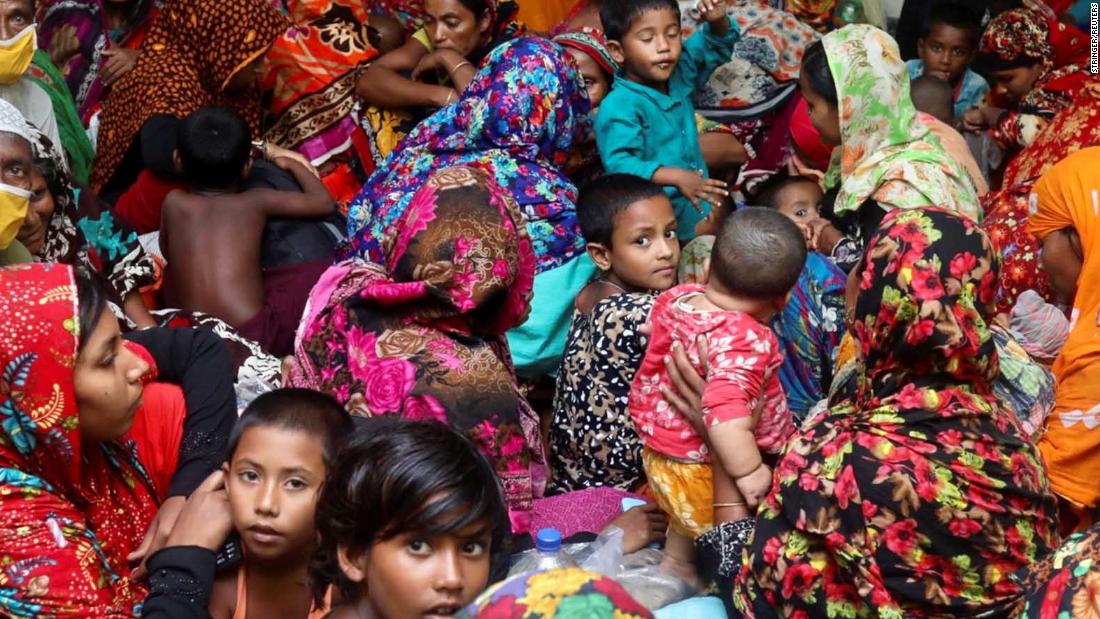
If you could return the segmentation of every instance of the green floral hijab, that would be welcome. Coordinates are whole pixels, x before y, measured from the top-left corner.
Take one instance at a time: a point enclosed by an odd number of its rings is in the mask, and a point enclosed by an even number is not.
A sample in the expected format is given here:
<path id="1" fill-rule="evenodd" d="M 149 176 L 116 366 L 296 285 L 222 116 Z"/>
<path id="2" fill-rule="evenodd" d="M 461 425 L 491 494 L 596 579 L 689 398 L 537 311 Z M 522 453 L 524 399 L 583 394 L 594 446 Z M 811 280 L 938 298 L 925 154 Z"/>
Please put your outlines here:
<path id="1" fill-rule="evenodd" d="M 837 214 L 854 211 L 870 197 L 887 209 L 939 206 L 957 212 L 979 222 L 981 214 L 975 188 L 962 166 L 951 158 L 928 128 L 917 120 L 916 110 L 910 99 L 909 77 L 895 41 L 884 31 L 865 24 L 852 24 L 826 35 L 823 44 L 838 93 L 842 146 L 835 150 L 826 178 L 827 187 L 841 186 L 834 208 Z"/>

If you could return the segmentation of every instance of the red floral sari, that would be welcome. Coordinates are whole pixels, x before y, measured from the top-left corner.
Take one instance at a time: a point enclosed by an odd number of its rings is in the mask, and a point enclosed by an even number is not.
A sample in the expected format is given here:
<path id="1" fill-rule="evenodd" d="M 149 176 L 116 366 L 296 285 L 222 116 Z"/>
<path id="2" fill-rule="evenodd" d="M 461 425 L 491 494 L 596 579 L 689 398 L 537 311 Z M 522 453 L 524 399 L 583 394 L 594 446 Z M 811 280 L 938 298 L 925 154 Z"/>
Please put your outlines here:
<path id="1" fill-rule="evenodd" d="M 0 327 L 0 544 L 0 613 L 24 617 L 132 617 L 145 594 L 144 587 L 130 580 L 126 557 L 141 541 L 164 495 L 176 461 L 164 454 L 175 454 L 179 445 L 163 445 L 163 455 L 144 461 L 137 456 L 148 451 L 148 437 L 165 436 L 157 419 L 145 419 L 140 409 L 134 428 L 120 440 L 96 445 L 84 445 L 79 432 L 73 376 L 78 350 L 78 307 L 72 267 L 66 265 L 44 263 L 0 269 L 0 312 L 5 318 Z"/>

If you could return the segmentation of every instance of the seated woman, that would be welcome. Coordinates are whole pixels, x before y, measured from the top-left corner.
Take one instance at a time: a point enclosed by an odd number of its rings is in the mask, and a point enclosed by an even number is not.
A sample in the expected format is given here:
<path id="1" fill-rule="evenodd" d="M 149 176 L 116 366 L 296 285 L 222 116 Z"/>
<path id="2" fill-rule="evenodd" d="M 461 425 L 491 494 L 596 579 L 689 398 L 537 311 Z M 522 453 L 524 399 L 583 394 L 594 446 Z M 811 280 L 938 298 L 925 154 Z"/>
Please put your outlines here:
<path id="1" fill-rule="evenodd" d="M 528 320 L 509 333 L 509 344 L 521 376 L 542 376 L 557 367 L 564 348 L 572 310 L 572 299 L 595 273 L 595 266 L 586 254 L 576 217 L 576 187 L 562 171 L 569 153 L 590 133 L 589 102 L 577 70 L 559 46 L 538 37 L 521 37 L 495 48 L 457 103 L 439 111 L 419 125 L 368 182 L 349 210 L 348 233 L 351 238 L 347 255 L 377 261 L 371 251 L 391 224 L 403 218 L 412 198 L 430 175 L 445 167 L 473 164 L 489 171 L 501 187 L 520 205 L 534 247 L 536 263 L 535 291 Z"/>
<path id="2" fill-rule="evenodd" d="M 1070 105 L 1090 78 L 1085 66 L 1073 62 L 1058 64 L 1051 41 L 1052 34 L 1050 25 L 1041 13 L 1027 9 L 1014 9 L 998 15 L 987 27 L 982 37 L 977 63 L 988 73 L 994 100 L 1000 100 L 1007 109 L 991 106 L 971 109 L 963 115 L 963 127 L 969 130 L 990 129 L 995 140 L 1004 150 L 1014 152 L 1030 144 L 1057 113 Z"/>
<path id="3" fill-rule="evenodd" d="M 525 319 L 537 261 L 518 203 L 485 170 L 469 167 L 443 167 L 431 173 L 396 219 L 370 244 L 375 261 L 350 260 L 331 267 L 314 288 L 302 324 L 288 383 L 331 393 L 353 413 L 365 416 L 396 415 L 414 419 L 437 419 L 467 434 L 491 461 L 504 486 L 514 531 L 527 531 L 537 480 L 546 479 L 537 419 L 518 389 L 503 333 Z"/>
<path id="4" fill-rule="evenodd" d="M 755 534 L 734 585 L 733 602 L 745 616 L 772 616 L 776 607 L 820 617 L 842 607 L 847 615 L 920 616 L 1003 616 L 1019 603 L 1025 591 L 1010 575 L 1046 555 L 1058 541 L 1057 508 L 1036 449 L 993 390 L 998 358 L 989 327 L 993 314 L 997 262 L 988 238 L 970 220 L 938 208 L 891 211 L 867 245 L 867 252 L 850 279 L 847 300 L 860 362 L 853 388 L 833 396 L 829 409 L 794 437 L 777 466 L 775 484 L 757 514 Z"/>
<path id="5" fill-rule="evenodd" d="M 457 100 L 474 77 L 483 60 L 495 47 L 522 34 L 523 26 L 514 19 L 519 7 L 513 0 L 423 0 L 423 28 L 416 31 L 401 47 L 378 58 L 359 77 L 355 90 L 367 106 L 364 123 L 369 124 L 371 153 L 376 166 L 380 166 L 402 138 L 421 120 L 433 111 Z"/>
<path id="6" fill-rule="evenodd" d="M 142 288 L 153 286 L 158 280 L 157 266 L 140 244 L 135 233 L 91 192 L 73 183 L 68 174 L 63 156 L 46 137 L 24 119 L 15 108 L 0 100 L 0 133 L 6 137 L 0 141 L 0 152 L 11 154 L 24 151 L 33 158 L 33 168 L 25 170 L 25 180 L 35 193 L 17 237 L 37 261 L 62 263 L 82 267 L 100 276 L 108 285 L 108 297 L 138 328 L 155 325 L 142 296 Z"/>
<path id="7" fill-rule="evenodd" d="M 1100 147 L 1089 147 L 1068 156 L 1045 173 L 1035 185 L 1033 199 L 1035 206 L 1028 223 L 1029 229 L 1041 242 L 1040 262 L 1059 303 L 1072 308 L 1071 333 L 1052 368 L 1057 379 L 1054 412 L 1039 443 L 1051 480 L 1052 490 L 1062 499 L 1062 528 L 1064 532 L 1081 530 L 1094 524 L 1100 498 L 1093 467 L 1100 465 L 1100 430 L 1096 422 L 1100 394 L 1096 387 L 1100 370 L 1100 350 L 1095 343 L 1100 329 L 1095 318 L 1100 310 L 1100 295 L 1091 278 L 1085 275 L 1095 269 L 1100 253 L 1097 249 L 1095 197 L 1100 188 Z"/>
<path id="8" fill-rule="evenodd" d="M 847 272 L 861 259 L 864 243 L 887 212 L 894 210 L 940 205 L 976 221 L 980 218 L 975 187 L 964 169 L 948 155 L 926 126 L 919 122 L 910 97 L 908 73 L 892 37 L 879 29 L 865 25 L 850 25 L 828 34 L 805 53 L 800 81 L 801 91 L 807 102 L 811 121 L 826 145 L 841 148 L 839 156 L 834 155 L 824 183 L 829 189 L 823 209 L 825 217 L 808 222 L 811 245 Z"/>
<path id="9" fill-rule="evenodd" d="M 254 138 L 259 138 L 262 111 L 256 81 L 256 71 L 263 55 L 289 24 L 267 0 L 175 0 L 167 4 L 151 29 L 135 67 L 122 77 L 106 98 L 100 118 L 97 155 L 91 179 L 91 188 L 112 204 L 133 185 L 142 171 L 147 170 L 164 180 L 174 178 L 173 152 L 175 128 L 181 118 L 200 107 L 221 104 L 234 108 L 249 122 Z M 123 208 L 123 216 L 131 218 Z"/>
<path id="10" fill-rule="evenodd" d="M 201 535 L 181 516 L 184 500 L 220 463 L 236 413 L 228 356 L 213 333 L 186 329 L 152 329 L 121 338 L 117 321 L 106 308 L 106 297 L 89 276 L 59 264 L 34 264 L 0 269 L 0 310 L 6 318 L 0 337 L 0 364 L 4 369 L 4 387 L 0 394 L 0 470 L 0 536 L 10 576 L 0 591 L 0 606 L 16 614 L 84 617 L 161 616 L 192 602 L 194 578 L 213 578 L 214 552 L 224 540 Z M 147 558 L 148 586 L 132 574 L 133 565 Z M 142 385 L 151 378 L 178 383 L 182 390 L 158 384 Z M 165 544 L 169 529 L 176 547 L 152 553 Z M 150 589 L 160 594 L 139 608 Z"/>

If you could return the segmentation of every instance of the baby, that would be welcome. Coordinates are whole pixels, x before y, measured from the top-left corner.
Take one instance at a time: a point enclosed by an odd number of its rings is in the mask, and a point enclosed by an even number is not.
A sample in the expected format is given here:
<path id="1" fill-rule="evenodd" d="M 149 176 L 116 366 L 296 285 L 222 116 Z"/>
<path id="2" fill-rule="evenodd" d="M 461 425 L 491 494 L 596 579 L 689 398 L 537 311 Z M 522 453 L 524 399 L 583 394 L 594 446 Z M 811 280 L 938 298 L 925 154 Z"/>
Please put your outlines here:
<path id="1" fill-rule="evenodd" d="M 783 359 L 778 342 L 767 323 L 784 305 L 803 268 L 806 256 L 805 237 L 788 217 L 771 209 L 748 207 L 728 217 L 714 244 L 707 283 L 680 285 L 659 296 L 651 313 L 652 337 L 645 359 L 633 382 L 629 404 L 631 416 L 644 444 L 643 465 L 656 501 L 671 517 L 666 551 L 670 559 L 685 566 L 693 565 L 692 541 L 716 523 L 746 518 L 771 488 L 772 475 L 760 452 L 778 453 L 794 429 L 777 374 Z M 701 422 L 684 419 L 662 395 L 669 382 L 665 360 L 674 347 L 684 346 L 706 377 Z"/>

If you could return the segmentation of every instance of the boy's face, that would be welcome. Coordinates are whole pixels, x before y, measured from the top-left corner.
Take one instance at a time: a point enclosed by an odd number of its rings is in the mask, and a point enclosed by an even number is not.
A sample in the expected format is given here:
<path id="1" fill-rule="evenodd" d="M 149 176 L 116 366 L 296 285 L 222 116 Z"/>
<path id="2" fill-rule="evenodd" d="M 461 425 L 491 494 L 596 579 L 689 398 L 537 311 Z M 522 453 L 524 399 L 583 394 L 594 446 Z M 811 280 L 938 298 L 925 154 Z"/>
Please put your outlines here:
<path id="1" fill-rule="evenodd" d="M 612 56 L 624 69 L 628 79 L 657 89 L 663 89 L 666 85 L 676 67 L 681 54 L 682 46 L 681 23 L 676 13 L 667 9 L 654 9 L 645 11 L 636 17 L 621 41 L 609 41 L 608 48 Z"/>
<path id="2" fill-rule="evenodd" d="M 316 542 L 314 514 L 319 493 L 326 475 L 321 438 L 305 432 L 274 427 L 254 426 L 245 430 L 227 468 L 227 490 L 235 528 L 240 535 L 247 560 L 270 561 L 308 557 Z"/>
<path id="3" fill-rule="evenodd" d="M 589 244 L 589 252 L 599 268 L 608 274 L 608 279 L 627 290 L 665 290 L 676 284 L 676 272 L 680 252 L 676 217 L 668 197 L 662 194 L 633 203 L 615 216 L 611 248 L 595 243 Z"/>
<path id="4" fill-rule="evenodd" d="M 918 53 L 924 65 L 923 74 L 941 78 L 954 86 L 962 78 L 974 55 L 975 51 L 968 32 L 942 23 L 931 24 L 928 37 L 918 39 Z"/>
<path id="5" fill-rule="evenodd" d="M 577 49 L 567 48 L 568 53 L 572 56 L 577 65 L 586 88 L 593 111 L 597 108 L 607 94 L 610 86 L 608 76 L 589 55 Z"/>
<path id="6" fill-rule="evenodd" d="M 802 225 L 819 218 L 823 195 L 822 191 L 816 183 L 807 181 L 795 183 L 784 188 L 775 195 L 776 209 L 791 219 L 797 224 Z"/>
<path id="7" fill-rule="evenodd" d="M 491 535 L 484 530 L 486 522 L 478 522 L 465 530 L 450 534 L 431 536 L 408 533 L 372 544 L 350 574 L 345 567 L 345 573 L 353 581 L 365 583 L 366 600 L 371 611 L 370 616 L 388 619 L 440 619 L 454 615 L 482 592 L 488 583 L 491 553 Z"/>

